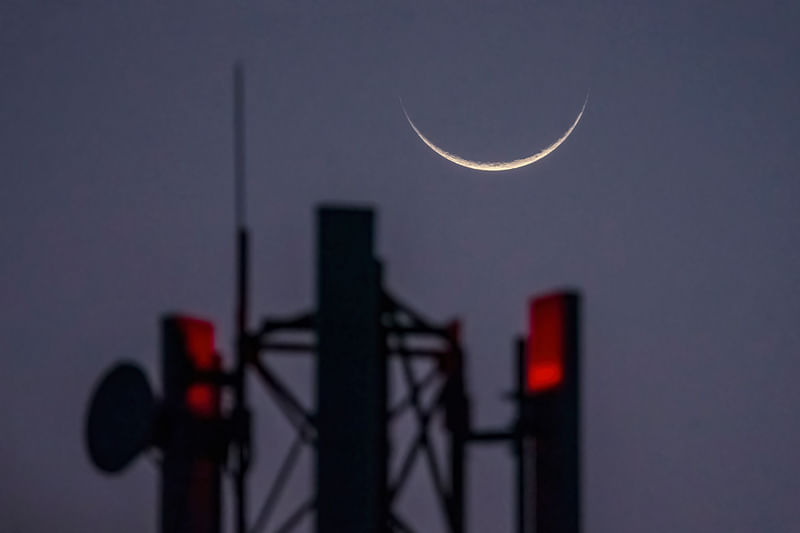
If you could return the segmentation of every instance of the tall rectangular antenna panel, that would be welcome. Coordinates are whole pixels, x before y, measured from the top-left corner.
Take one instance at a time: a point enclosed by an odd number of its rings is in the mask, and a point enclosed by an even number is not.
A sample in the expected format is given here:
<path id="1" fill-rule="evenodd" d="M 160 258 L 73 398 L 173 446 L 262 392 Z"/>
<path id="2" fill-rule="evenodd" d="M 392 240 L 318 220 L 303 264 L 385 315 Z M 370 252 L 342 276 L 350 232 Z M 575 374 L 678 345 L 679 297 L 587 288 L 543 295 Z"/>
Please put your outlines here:
<path id="1" fill-rule="evenodd" d="M 317 370 L 317 533 L 377 533 L 386 530 L 387 519 L 386 500 L 387 438 L 386 429 L 386 358 L 380 321 L 381 301 L 380 268 L 373 251 L 373 214 L 370 210 L 322 208 L 318 211 L 317 316 L 318 355 Z"/>

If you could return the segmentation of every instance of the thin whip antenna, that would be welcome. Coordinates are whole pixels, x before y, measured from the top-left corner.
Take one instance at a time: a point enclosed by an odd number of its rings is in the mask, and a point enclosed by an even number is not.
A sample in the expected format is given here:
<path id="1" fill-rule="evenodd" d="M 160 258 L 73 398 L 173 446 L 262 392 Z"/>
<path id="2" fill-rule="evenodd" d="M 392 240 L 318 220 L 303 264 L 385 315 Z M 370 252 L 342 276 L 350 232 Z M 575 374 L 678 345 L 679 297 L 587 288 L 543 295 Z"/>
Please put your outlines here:
<path id="1" fill-rule="evenodd" d="M 245 128 L 244 107 L 245 103 L 244 72 L 241 62 L 237 62 L 234 67 L 234 115 L 233 119 L 234 137 L 235 216 L 236 230 L 236 262 L 237 280 L 236 325 L 236 365 L 234 379 L 235 398 L 233 414 L 237 447 L 235 458 L 234 478 L 236 506 L 234 511 L 236 533 L 246 533 L 246 476 L 250 461 L 249 418 L 245 390 L 245 374 L 252 345 L 247 329 L 248 325 L 248 289 L 249 237 L 246 225 L 245 164 Z"/>
<path id="2" fill-rule="evenodd" d="M 244 71 L 241 62 L 237 62 L 234 67 L 234 151 L 235 200 L 235 213 L 237 230 L 244 228 L 246 221 L 246 208 L 245 195 L 246 191 L 245 174 L 245 124 L 244 111 L 245 103 L 244 80 Z"/>
<path id="3" fill-rule="evenodd" d="M 249 241 L 246 223 L 245 139 L 245 123 L 244 110 L 245 104 L 244 71 L 241 62 L 237 62 L 234 67 L 234 115 L 233 119 L 234 137 L 235 218 L 237 238 L 237 304 L 236 319 L 237 331 L 240 336 L 245 333 L 248 323 L 248 277 Z"/>

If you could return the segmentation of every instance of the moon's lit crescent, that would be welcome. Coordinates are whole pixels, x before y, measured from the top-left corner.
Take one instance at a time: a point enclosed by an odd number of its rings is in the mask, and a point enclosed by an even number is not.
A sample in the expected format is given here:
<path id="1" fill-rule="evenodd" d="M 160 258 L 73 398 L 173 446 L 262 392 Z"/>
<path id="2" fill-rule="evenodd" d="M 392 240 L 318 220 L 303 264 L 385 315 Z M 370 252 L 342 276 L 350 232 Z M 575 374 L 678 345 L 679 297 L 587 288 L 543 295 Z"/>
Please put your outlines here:
<path id="1" fill-rule="evenodd" d="M 588 101 L 588 93 L 581 109 L 573 123 L 565 133 L 553 143 L 535 154 L 522 158 L 509 161 L 501 161 L 487 162 L 470 160 L 449 152 L 437 146 L 422 134 L 413 122 L 401 101 L 405 116 L 414 131 L 425 144 L 436 153 L 445 159 L 464 167 L 476 170 L 485 171 L 502 171 L 520 168 L 531 164 L 542 159 L 557 149 L 571 134 L 579 122 L 583 114 Z"/>

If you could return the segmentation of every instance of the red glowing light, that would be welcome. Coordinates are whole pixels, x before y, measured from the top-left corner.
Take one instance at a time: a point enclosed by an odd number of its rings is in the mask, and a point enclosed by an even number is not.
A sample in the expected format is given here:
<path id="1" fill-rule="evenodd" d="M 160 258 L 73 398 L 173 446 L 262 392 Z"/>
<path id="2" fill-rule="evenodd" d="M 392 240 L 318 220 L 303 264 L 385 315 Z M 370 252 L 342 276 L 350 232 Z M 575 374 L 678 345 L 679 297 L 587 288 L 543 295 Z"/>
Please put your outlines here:
<path id="1" fill-rule="evenodd" d="M 199 371 L 208 372 L 219 370 L 221 363 L 220 359 L 214 348 L 214 332 L 213 325 L 206 321 L 182 316 L 178 321 L 184 337 L 187 354 L 195 370 Z M 190 410 L 197 415 L 205 417 L 212 417 L 219 414 L 220 399 L 218 386 L 212 383 L 193 383 L 186 391 L 186 403 Z"/>
<path id="2" fill-rule="evenodd" d="M 193 384 L 187 389 L 186 396 L 186 402 L 192 412 L 205 417 L 214 417 L 218 412 L 218 391 L 210 384 Z"/>
<path id="3" fill-rule="evenodd" d="M 535 393 L 547 391 L 561 385 L 564 379 L 564 324 L 566 308 L 563 295 L 559 294 L 554 294 L 530 301 L 529 320 L 529 339 L 526 366 L 526 387 L 528 392 Z"/>
<path id="4" fill-rule="evenodd" d="M 213 370 L 215 357 L 214 344 L 214 333 L 213 326 L 210 322 L 198 319 L 187 317 L 179 317 L 178 322 L 184 337 L 186 349 L 193 364 L 198 370 Z"/>

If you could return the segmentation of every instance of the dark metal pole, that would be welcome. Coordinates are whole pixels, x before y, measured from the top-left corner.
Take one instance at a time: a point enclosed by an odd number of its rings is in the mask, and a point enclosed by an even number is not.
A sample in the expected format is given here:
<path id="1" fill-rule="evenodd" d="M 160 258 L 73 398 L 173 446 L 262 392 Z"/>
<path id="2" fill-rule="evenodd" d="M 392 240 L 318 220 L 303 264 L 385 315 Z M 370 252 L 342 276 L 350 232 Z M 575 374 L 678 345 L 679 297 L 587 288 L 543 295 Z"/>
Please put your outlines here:
<path id="1" fill-rule="evenodd" d="M 455 380 L 453 392 L 456 398 L 459 421 L 455 430 L 451 435 L 451 463 L 450 467 L 451 473 L 451 500 L 453 533 L 464 533 L 465 513 L 464 497 L 465 489 L 465 446 L 467 437 L 469 433 L 468 422 L 468 407 L 464 387 L 463 361 L 460 361 L 459 366 L 453 379 Z"/>
<path id="2" fill-rule="evenodd" d="M 465 533 L 465 457 L 466 445 L 471 433 L 469 407 L 469 403 L 465 390 L 465 362 L 459 339 L 460 331 L 459 321 L 455 321 L 448 328 L 448 332 L 452 361 L 452 366 L 448 380 L 445 399 L 446 417 L 450 440 L 450 492 L 448 500 L 448 511 L 452 533 Z"/>
<path id="3" fill-rule="evenodd" d="M 524 433 L 522 429 L 525 370 L 525 340 L 521 337 L 514 340 L 514 361 L 517 379 L 516 387 L 517 409 L 517 419 L 513 430 L 514 434 L 513 449 L 517 463 L 516 482 L 516 533 L 525 533 L 525 519 L 526 515 L 525 508 L 525 472 Z"/>
<path id="4" fill-rule="evenodd" d="M 247 332 L 248 314 L 248 283 L 249 241 L 245 221 L 245 136 L 244 101 L 244 73 L 241 63 L 237 63 L 234 68 L 234 155 L 237 249 L 237 307 L 236 312 L 237 346 L 235 377 L 235 393 L 234 420 L 237 446 L 236 455 L 236 466 L 234 474 L 236 506 L 235 515 L 237 533 L 246 533 L 246 474 L 249 464 L 249 436 L 245 389 L 245 374 L 248 356 L 251 345 Z"/>

